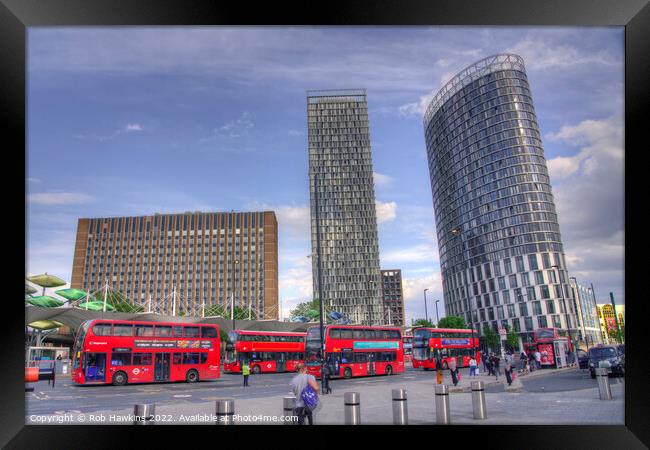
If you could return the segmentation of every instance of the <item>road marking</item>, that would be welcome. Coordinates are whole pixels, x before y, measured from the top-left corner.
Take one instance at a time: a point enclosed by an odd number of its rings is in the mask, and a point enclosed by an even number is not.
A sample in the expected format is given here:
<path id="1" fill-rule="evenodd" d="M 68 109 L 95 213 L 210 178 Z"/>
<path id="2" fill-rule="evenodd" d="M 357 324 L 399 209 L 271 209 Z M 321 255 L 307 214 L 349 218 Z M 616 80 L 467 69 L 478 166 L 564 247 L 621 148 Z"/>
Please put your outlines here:
<path id="1" fill-rule="evenodd" d="M 187 394 L 177 394 L 172 396 L 175 398 L 182 398 L 191 397 L 191 395 Z"/>

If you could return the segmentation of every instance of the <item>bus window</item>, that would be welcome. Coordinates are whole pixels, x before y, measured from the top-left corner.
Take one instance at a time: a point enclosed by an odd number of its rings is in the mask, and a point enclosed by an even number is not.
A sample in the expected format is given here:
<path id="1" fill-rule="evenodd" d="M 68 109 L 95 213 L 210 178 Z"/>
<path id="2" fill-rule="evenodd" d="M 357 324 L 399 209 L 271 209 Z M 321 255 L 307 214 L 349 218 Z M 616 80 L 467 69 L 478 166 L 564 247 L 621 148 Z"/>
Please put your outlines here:
<path id="1" fill-rule="evenodd" d="M 131 324 L 114 324 L 114 328 L 113 333 L 114 336 L 133 336 L 133 325 Z"/>
<path id="2" fill-rule="evenodd" d="M 183 327 L 181 326 L 173 326 L 173 333 L 174 337 L 182 337 L 182 331 Z"/>
<path id="3" fill-rule="evenodd" d="M 132 356 L 130 351 L 126 352 L 112 352 L 111 357 L 111 366 L 127 366 L 131 364 L 131 356 Z"/>
<path id="4" fill-rule="evenodd" d="M 353 333 L 351 329 L 342 329 L 341 332 L 341 339 L 352 339 L 353 337 Z"/>
<path id="5" fill-rule="evenodd" d="M 153 336 L 153 325 L 140 325 L 136 324 L 135 327 L 135 335 L 138 336 Z"/>
<path id="6" fill-rule="evenodd" d="M 182 364 L 182 355 L 184 354 L 180 353 L 176 352 L 177 353 L 173 353 L 173 364 Z"/>
<path id="7" fill-rule="evenodd" d="M 354 362 L 357 363 L 363 363 L 367 362 L 367 357 L 366 353 L 361 352 L 357 352 L 355 353 L 354 354 Z"/>
<path id="8" fill-rule="evenodd" d="M 364 330 L 354 329 L 353 332 L 353 338 L 356 339 L 363 339 L 364 337 Z"/>
<path id="9" fill-rule="evenodd" d="M 199 337 L 200 335 L 199 327 L 194 327 L 186 326 L 185 328 L 184 326 L 184 331 L 183 336 L 186 337 Z"/>
<path id="10" fill-rule="evenodd" d="M 369 340 L 373 340 L 376 339 L 376 334 L 374 330 L 364 330 L 364 338 Z"/>
<path id="11" fill-rule="evenodd" d="M 199 362 L 199 353 L 184 353 L 183 356 L 183 364 L 198 364 Z"/>
<path id="12" fill-rule="evenodd" d="M 339 329 L 330 329 L 329 336 L 332 339 L 341 339 L 341 330 Z"/>
<path id="13" fill-rule="evenodd" d="M 133 365 L 151 365 L 152 363 L 152 354 L 150 353 L 133 353 Z"/>
<path id="14" fill-rule="evenodd" d="M 166 326 L 156 325 L 154 330 L 154 334 L 155 336 L 164 337 L 171 337 L 172 335 L 172 327 L 170 326 Z"/>
<path id="15" fill-rule="evenodd" d="M 208 353 L 207 352 L 204 352 L 200 353 L 200 363 L 203 364 L 207 362 L 208 357 Z"/>
<path id="16" fill-rule="evenodd" d="M 341 355 L 341 362 L 344 363 L 352 363 L 353 361 L 353 354 L 351 350 L 343 350 L 342 354 Z"/>
<path id="17" fill-rule="evenodd" d="M 216 338 L 217 336 L 217 332 L 216 328 L 212 327 L 204 326 L 205 327 L 201 327 L 201 337 L 204 338 Z"/>
<path id="18" fill-rule="evenodd" d="M 93 326 L 93 333 L 97 336 L 108 336 L 112 334 L 112 325 L 110 324 L 102 323 L 98 323 Z"/>

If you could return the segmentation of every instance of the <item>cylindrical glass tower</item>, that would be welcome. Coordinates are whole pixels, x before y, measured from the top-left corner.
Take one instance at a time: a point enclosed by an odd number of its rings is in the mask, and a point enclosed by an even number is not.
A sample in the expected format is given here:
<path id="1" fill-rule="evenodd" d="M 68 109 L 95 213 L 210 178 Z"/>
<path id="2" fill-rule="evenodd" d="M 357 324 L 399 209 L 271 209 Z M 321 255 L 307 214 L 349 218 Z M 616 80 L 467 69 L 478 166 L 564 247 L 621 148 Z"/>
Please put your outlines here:
<path id="1" fill-rule="evenodd" d="M 532 98 L 522 58 L 512 54 L 499 54 L 481 60 L 461 71 L 438 92 L 425 112 L 424 125 L 443 283 L 444 299 L 447 315 L 463 316 L 474 327 L 511 327 L 519 333 L 525 343 L 537 328 L 554 327 L 570 331 L 572 340 L 577 339 L 576 322 L 556 211 Z"/>

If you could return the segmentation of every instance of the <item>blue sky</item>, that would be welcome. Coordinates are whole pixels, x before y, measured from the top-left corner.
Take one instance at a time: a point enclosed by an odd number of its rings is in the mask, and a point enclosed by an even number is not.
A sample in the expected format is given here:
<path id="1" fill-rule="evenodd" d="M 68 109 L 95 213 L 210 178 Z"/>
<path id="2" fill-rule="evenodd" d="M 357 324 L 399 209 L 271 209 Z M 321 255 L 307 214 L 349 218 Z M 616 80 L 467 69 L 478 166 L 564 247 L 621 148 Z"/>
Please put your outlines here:
<path id="1" fill-rule="evenodd" d="M 192 211 L 275 210 L 279 221 L 279 284 L 284 310 L 312 297 L 309 228 L 305 91 L 310 89 L 367 88 L 382 268 L 402 268 L 404 278 L 407 320 L 424 316 L 423 289 L 428 287 L 429 315 L 437 298 L 444 313 L 433 211 L 421 116 L 430 99 L 455 73 L 479 59 L 500 52 L 515 52 L 524 58 L 549 166 L 569 270 L 580 282 L 593 283 L 599 302 L 606 301 L 610 290 L 623 303 L 624 255 L 623 164 L 624 28 L 440 27 L 136 27 L 81 28 L 29 28 L 28 37 L 27 273 L 49 272 L 70 279 L 77 218 Z"/>

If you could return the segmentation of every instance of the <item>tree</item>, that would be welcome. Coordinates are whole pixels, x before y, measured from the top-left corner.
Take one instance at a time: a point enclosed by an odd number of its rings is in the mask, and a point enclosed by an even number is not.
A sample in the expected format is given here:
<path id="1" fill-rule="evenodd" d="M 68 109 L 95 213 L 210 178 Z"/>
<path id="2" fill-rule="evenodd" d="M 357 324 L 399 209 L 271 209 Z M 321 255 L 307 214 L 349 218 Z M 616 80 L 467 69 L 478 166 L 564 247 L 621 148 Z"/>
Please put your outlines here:
<path id="1" fill-rule="evenodd" d="M 292 319 L 298 317 L 306 317 L 312 320 L 317 320 L 319 316 L 320 301 L 318 299 L 314 299 L 307 302 L 299 303 L 295 308 L 290 311 L 290 316 Z"/>
<path id="2" fill-rule="evenodd" d="M 439 320 L 437 327 L 440 328 L 463 329 L 467 329 L 467 325 L 463 317 L 455 316 L 446 316 Z"/>
<path id="3" fill-rule="evenodd" d="M 491 326 L 486 326 L 484 329 L 484 333 L 483 335 L 485 344 L 488 348 L 493 350 L 497 348 L 499 344 L 500 340 L 499 336 Z"/>
<path id="4" fill-rule="evenodd" d="M 609 337 L 615 341 L 616 342 L 620 344 L 624 343 L 624 326 L 623 328 L 622 326 L 620 331 L 616 329 L 609 331 Z"/>
<path id="5" fill-rule="evenodd" d="M 432 322 L 428 320 L 424 319 L 420 318 L 422 319 L 416 319 L 412 324 L 413 327 L 426 327 L 433 328 L 434 326 Z"/>
<path id="6" fill-rule="evenodd" d="M 506 339 L 508 344 L 509 345 L 511 350 L 517 350 L 519 347 L 519 338 L 518 333 L 513 330 L 509 325 L 506 325 L 507 335 Z"/>

